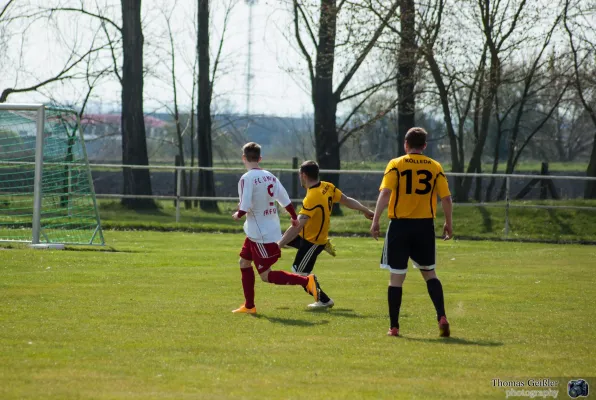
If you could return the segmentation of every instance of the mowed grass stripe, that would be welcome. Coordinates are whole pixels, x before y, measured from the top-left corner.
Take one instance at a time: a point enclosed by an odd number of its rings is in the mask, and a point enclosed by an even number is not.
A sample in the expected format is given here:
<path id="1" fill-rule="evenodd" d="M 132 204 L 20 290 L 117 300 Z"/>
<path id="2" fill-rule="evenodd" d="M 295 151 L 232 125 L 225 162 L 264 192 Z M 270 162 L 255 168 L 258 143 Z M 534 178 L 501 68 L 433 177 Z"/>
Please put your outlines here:
<path id="1" fill-rule="evenodd" d="M 382 244 L 367 238 L 336 238 L 337 258 L 322 254 L 315 270 L 325 291 L 335 300 L 336 306 L 328 312 L 311 312 L 304 307 L 313 300 L 300 288 L 265 284 L 257 280 L 256 291 L 257 316 L 234 315 L 229 311 L 243 302 L 237 259 L 243 235 L 140 232 L 106 232 L 106 240 L 119 252 L 0 250 L 0 399 L 78 398 L 113 399 L 332 398 L 421 398 L 504 398 L 504 390 L 491 387 L 491 378 L 500 377 L 596 376 L 596 368 L 592 351 L 596 343 L 594 327 L 596 247 L 582 246 L 453 241 L 438 244 L 438 272 L 445 288 L 447 312 L 452 325 L 453 339 L 439 339 L 433 307 L 418 271 L 411 269 L 405 285 L 401 319 L 402 338 L 385 337 L 388 326 L 386 298 L 387 274 L 378 267 Z M 276 267 L 289 270 L 295 250 L 285 250 Z"/>

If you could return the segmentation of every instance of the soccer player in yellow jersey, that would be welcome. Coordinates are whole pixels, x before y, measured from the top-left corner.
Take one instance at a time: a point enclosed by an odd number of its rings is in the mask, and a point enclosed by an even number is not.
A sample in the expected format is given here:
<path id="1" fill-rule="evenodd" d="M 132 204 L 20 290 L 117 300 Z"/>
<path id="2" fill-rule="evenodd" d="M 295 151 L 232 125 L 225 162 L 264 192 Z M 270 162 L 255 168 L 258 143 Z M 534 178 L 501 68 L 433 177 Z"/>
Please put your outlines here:
<path id="1" fill-rule="evenodd" d="M 435 257 L 436 251 L 435 242 L 434 221 L 437 205 L 437 195 L 440 199 L 445 216 L 443 231 L 443 237 L 446 241 L 452 237 L 452 202 L 447 180 L 439 163 L 423 154 L 427 144 L 427 133 L 424 129 L 416 127 L 406 133 L 404 147 L 407 155 L 392 160 L 388 163 L 381 185 L 374 216 L 370 231 L 376 241 L 380 233 L 379 219 L 384 210 L 388 206 L 389 225 L 387 229 L 380 266 L 390 271 L 390 278 L 388 290 L 388 300 L 390 323 L 389 336 L 399 336 L 399 315 L 402 298 L 402 288 L 406 275 L 409 258 L 415 267 L 420 270 L 427 284 L 428 292 L 435 307 L 439 324 L 440 337 L 450 337 L 450 328 L 445 313 L 443 288 L 435 272 Z"/>
<path id="2" fill-rule="evenodd" d="M 331 183 L 319 180 L 319 165 L 314 161 L 306 161 L 300 166 L 299 173 L 301 185 L 307 190 L 306 196 L 303 200 L 302 208 L 298 216 L 298 225 L 289 227 L 278 244 L 281 248 L 287 245 L 298 249 L 292 268 L 293 272 L 303 275 L 311 274 L 318 256 L 323 250 L 328 241 L 328 235 L 330 224 L 330 215 L 334 204 L 339 203 L 349 208 L 362 212 L 367 219 L 372 219 L 374 213 L 356 200 L 347 196 Z M 321 289 L 318 300 L 307 306 L 312 309 L 329 308 L 333 307 L 334 301 Z"/>

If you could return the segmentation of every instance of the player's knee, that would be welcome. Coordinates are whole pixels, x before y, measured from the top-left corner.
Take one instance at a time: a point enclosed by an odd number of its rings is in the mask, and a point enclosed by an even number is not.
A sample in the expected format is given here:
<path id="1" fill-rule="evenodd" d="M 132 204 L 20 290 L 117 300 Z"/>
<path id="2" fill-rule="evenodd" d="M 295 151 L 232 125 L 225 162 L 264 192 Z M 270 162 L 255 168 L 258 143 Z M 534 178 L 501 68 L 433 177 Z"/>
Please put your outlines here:
<path id="1" fill-rule="evenodd" d="M 252 263 L 250 260 L 246 260 L 242 258 L 240 258 L 239 263 L 240 268 L 252 268 Z"/>
<path id="2" fill-rule="evenodd" d="M 437 276 L 435 270 L 421 270 L 421 273 L 425 281 L 427 281 L 431 279 L 437 279 Z"/>
<path id="3" fill-rule="evenodd" d="M 269 282 L 268 278 L 269 272 L 270 271 L 268 268 L 267 270 L 260 272 L 259 271 L 259 275 L 262 281 L 265 282 Z"/>
<path id="4" fill-rule="evenodd" d="M 401 287 L 406 278 L 406 274 L 398 274 L 390 273 L 390 278 L 389 285 L 392 286 Z"/>

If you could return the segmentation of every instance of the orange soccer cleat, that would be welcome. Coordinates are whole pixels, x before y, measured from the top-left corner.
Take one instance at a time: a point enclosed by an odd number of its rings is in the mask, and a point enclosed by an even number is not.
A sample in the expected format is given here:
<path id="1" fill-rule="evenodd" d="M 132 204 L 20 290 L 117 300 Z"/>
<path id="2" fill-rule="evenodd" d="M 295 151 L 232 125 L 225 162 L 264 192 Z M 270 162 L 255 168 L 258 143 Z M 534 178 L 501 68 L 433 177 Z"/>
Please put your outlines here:
<path id="1" fill-rule="evenodd" d="M 252 314 L 256 314 L 256 306 L 252 308 L 247 308 L 244 304 L 239 307 L 239 308 L 232 311 L 232 313 L 241 313 Z"/>

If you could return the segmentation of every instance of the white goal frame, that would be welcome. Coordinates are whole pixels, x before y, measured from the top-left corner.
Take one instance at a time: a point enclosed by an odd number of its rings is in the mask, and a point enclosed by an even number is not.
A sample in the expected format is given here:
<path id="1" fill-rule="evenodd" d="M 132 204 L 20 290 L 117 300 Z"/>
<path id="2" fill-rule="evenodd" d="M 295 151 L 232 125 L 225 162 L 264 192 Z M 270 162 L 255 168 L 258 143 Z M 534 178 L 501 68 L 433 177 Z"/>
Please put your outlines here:
<path id="1" fill-rule="evenodd" d="M 41 243 L 41 233 L 42 191 L 44 136 L 46 108 L 45 104 L 5 103 L 0 103 L 0 110 L 13 111 L 34 111 L 36 114 L 35 118 L 36 130 L 35 153 L 34 186 L 34 197 L 32 219 L 32 238 L 30 243 L 30 247 L 41 248 L 64 249 L 64 244 L 56 243 Z M 91 239 L 91 245 L 97 233 L 99 233 L 101 245 L 106 244 L 98 215 L 97 218 L 97 227 Z M 88 160 L 79 116 L 77 114 L 77 129 L 82 143 L 86 161 L 88 164 Z M 88 167 L 88 173 L 92 192 L 93 204 L 96 210 L 98 209 L 90 170 Z M 72 112 L 71 109 L 66 111 Z"/>

